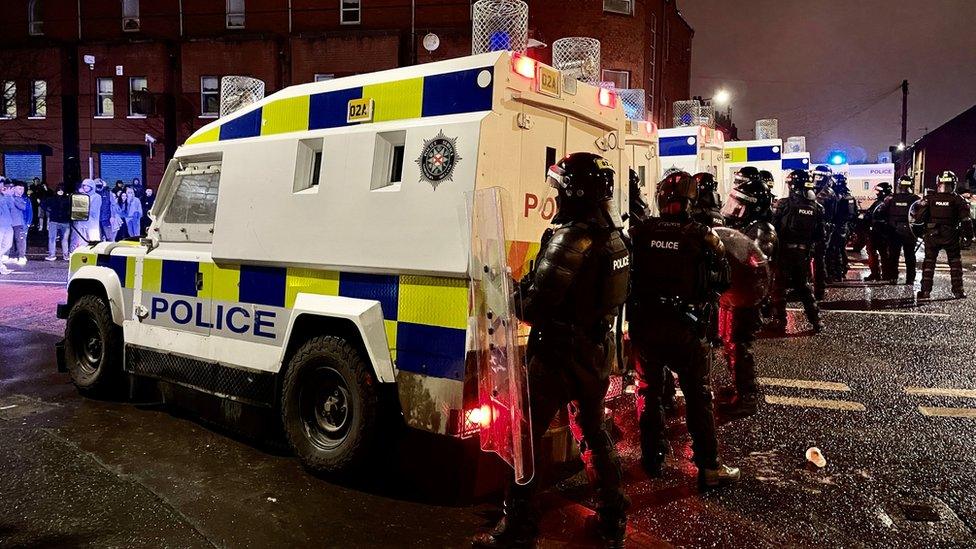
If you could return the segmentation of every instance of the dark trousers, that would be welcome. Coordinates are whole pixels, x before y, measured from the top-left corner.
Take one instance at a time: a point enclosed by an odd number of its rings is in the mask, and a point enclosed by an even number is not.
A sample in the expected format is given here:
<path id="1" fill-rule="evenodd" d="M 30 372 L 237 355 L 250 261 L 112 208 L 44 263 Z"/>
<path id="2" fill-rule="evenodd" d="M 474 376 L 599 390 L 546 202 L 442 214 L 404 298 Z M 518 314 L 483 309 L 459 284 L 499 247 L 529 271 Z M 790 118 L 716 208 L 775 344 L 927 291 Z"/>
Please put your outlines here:
<path id="1" fill-rule="evenodd" d="M 793 292 L 803 305 L 808 320 L 812 323 L 819 323 L 819 308 L 809 282 L 810 264 L 810 259 L 805 251 L 786 247 L 780 255 L 777 270 L 775 275 L 771 309 L 773 320 L 784 325 L 786 321 L 786 297 L 788 292 Z"/>
<path id="2" fill-rule="evenodd" d="M 963 271 L 961 257 L 960 245 L 958 240 L 946 244 L 925 240 L 925 252 L 922 269 L 921 290 L 925 292 L 931 292 L 933 286 L 936 262 L 940 251 L 945 250 L 950 270 L 952 292 L 961 292 L 963 288 Z"/>
<path id="3" fill-rule="evenodd" d="M 597 512 L 606 517 L 620 517 L 630 504 L 621 488 L 622 474 L 619 459 L 612 440 L 604 425 L 604 400 L 609 383 L 610 362 L 614 351 L 613 339 L 606 337 L 597 342 L 585 335 L 533 329 L 528 372 L 533 444 L 537 449 L 555 414 L 574 400 L 579 405 L 576 419 L 591 455 L 599 501 Z M 532 506 L 537 482 L 533 479 L 527 485 L 510 484 L 506 507 L 522 520 L 535 521 L 537 514 Z"/>
<path id="4" fill-rule="evenodd" d="M 901 254 L 904 254 L 906 267 L 906 282 L 910 283 L 914 281 L 916 273 L 916 253 L 917 240 L 914 236 L 910 236 L 903 234 L 893 234 L 888 241 L 887 270 L 886 279 L 897 279 L 899 268 L 898 262 Z"/>
<path id="5" fill-rule="evenodd" d="M 755 360 L 752 349 L 755 338 L 755 334 L 761 323 L 759 307 L 723 307 L 719 310 L 719 325 L 726 361 L 735 384 L 737 394 L 741 397 L 756 394 L 758 390 L 756 376 Z"/>
<path id="6" fill-rule="evenodd" d="M 891 274 L 885 271 L 889 263 L 889 252 L 888 237 L 875 230 L 871 230 L 866 245 L 867 261 L 870 271 L 871 278 L 887 279 L 894 278 Z"/>
<path id="7" fill-rule="evenodd" d="M 848 268 L 846 253 L 846 247 L 847 235 L 846 231 L 837 231 L 830 235 L 828 244 L 826 250 L 826 257 L 825 261 L 827 273 L 831 280 L 842 280 L 845 278 Z"/>
<path id="8" fill-rule="evenodd" d="M 818 298 L 822 298 L 825 292 L 827 271 L 826 273 L 826 241 L 819 241 L 814 243 L 812 259 L 813 277 L 813 286 L 815 294 Z"/>
<path id="9" fill-rule="evenodd" d="M 668 448 L 665 433 L 665 418 L 662 402 L 663 393 L 669 369 L 676 373 L 686 402 L 686 418 L 688 430 L 691 436 L 694 460 L 699 469 L 714 469 L 718 463 L 718 449 L 709 380 L 711 349 L 703 338 L 696 338 L 678 343 L 642 342 L 639 347 L 641 359 L 639 395 L 643 398 L 644 406 L 640 413 L 641 450 L 644 456 L 661 455 Z"/>

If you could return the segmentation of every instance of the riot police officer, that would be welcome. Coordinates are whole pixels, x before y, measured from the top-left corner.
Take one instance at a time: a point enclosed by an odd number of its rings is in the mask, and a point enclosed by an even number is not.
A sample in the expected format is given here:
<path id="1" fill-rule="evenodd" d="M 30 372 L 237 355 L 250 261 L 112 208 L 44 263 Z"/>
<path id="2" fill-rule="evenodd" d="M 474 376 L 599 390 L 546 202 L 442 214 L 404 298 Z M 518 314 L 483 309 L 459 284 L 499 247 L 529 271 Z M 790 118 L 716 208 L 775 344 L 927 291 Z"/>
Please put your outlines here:
<path id="1" fill-rule="evenodd" d="M 850 223 L 857 218 L 858 210 L 856 199 L 852 196 L 847 183 L 847 178 L 842 174 L 834 174 L 833 179 L 833 189 L 834 195 L 832 213 L 832 219 L 828 220 L 832 231 L 828 238 L 826 262 L 828 281 L 834 282 L 843 280 L 846 276 L 848 269 L 848 262 L 846 252 L 846 246 Z"/>
<path id="2" fill-rule="evenodd" d="M 973 228 L 969 204 L 956 191 L 959 179 L 952 171 L 944 171 L 937 179 L 936 192 L 928 193 L 911 208 L 912 222 L 924 226 L 923 240 L 925 247 L 921 284 L 921 288 L 917 295 L 917 299 L 929 299 L 933 284 L 935 266 L 940 250 L 944 249 L 949 262 L 952 292 L 956 298 L 965 298 L 960 247 L 960 237 L 964 247 L 969 247 L 973 238 Z"/>
<path id="3" fill-rule="evenodd" d="M 733 398 L 721 409 L 728 416 L 749 416 L 757 411 L 759 396 L 752 346 L 761 323 L 760 304 L 767 295 L 770 281 L 769 265 L 774 259 L 778 246 L 775 229 L 770 222 L 772 194 L 761 173 L 749 168 L 742 168 L 737 172 L 729 198 L 723 210 L 727 227 L 737 230 L 751 241 L 751 249 L 741 245 L 741 253 L 736 256 L 732 247 L 736 245 L 735 235 L 729 235 L 723 230 L 717 231 L 725 244 L 733 276 L 733 285 L 720 297 L 719 332 L 723 341 L 726 360 L 734 381 L 733 391 L 726 391 Z M 741 271 L 742 277 L 736 277 Z"/>
<path id="4" fill-rule="evenodd" d="M 886 279 L 897 284 L 899 256 L 904 253 L 906 269 L 906 284 L 910 285 L 914 283 L 916 272 L 916 251 L 917 239 L 911 228 L 909 217 L 910 207 L 921 198 L 913 192 L 913 177 L 905 175 L 899 179 L 897 190 L 894 194 L 885 198 L 875 212 L 876 216 L 885 219 L 888 230 L 888 254 L 886 258 L 888 265 L 882 269 L 886 275 Z"/>
<path id="5" fill-rule="evenodd" d="M 630 229 L 633 245 L 633 272 L 631 336 L 641 360 L 641 386 L 639 390 L 644 402 L 640 417 L 642 462 L 649 475 L 659 476 L 668 452 L 661 399 L 667 367 L 677 373 L 686 401 L 687 426 L 692 438 L 693 456 L 699 472 L 699 485 L 704 489 L 738 481 L 740 471 L 720 463 L 709 385 L 710 349 L 706 340 L 708 309 L 715 307 L 719 293 L 727 287 L 729 274 L 721 241 L 713 230 L 692 219 L 691 210 L 698 196 L 698 186 L 687 172 L 677 172 L 664 179 L 660 184 L 656 195 L 660 216 Z"/>
<path id="6" fill-rule="evenodd" d="M 554 229 L 541 246 L 536 266 L 520 283 L 516 298 L 516 310 L 522 320 L 532 325 L 527 353 L 533 442 L 537 448 L 554 415 L 571 401 L 577 401 L 579 410 L 577 420 L 591 452 L 599 499 L 598 526 L 609 547 L 623 547 L 628 501 L 621 488 L 621 471 L 614 445 L 604 427 L 604 399 L 608 386 L 614 344 L 609 334 L 617 310 L 625 302 L 629 281 L 629 255 L 611 205 L 615 173 L 609 162 L 596 154 L 579 152 L 568 155 L 549 169 L 547 180 L 557 191 L 557 212 L 553 219 Z M 534 485 L 533 481 L 523 487 L 513 482 L 509 487 L 505 504 L 506 515 L 492 532 L 480 535 L 473 542 L 479 547 L 508 547 L 530 545 L 537 533 L 536 514 L 533 508 Z"/>
<path id="7" fill-rule="evenodd" d="M 693 178 L 697 186 L 698 194 L 698 199 L 692 207 L 692 218 L 702 224 L 711 227 L 722 226 L 724 222 L 721 212 L 722 206 L 722 202 L 718 192 L 718 184 L 715 178 L 711 173 L 705 172 L 696 173 Z"/>
<path id="8" fill-rule="evenodd" d="M 650 209 L 648 204 L 644 199 L 644 191 L 645 185 L 635 170 L 629 169 L 629 219 L 632 224 L 640 223 L 650 217 Z"/>
<path id="9" fill-rule="evenodd" d="M 864 216 L 865 222 L 868 227 L 868 237 L 866 243 L 867 262 L 871 273 L 863 280 L 868 282 L 886 280 L 884 281 L 895 280 L 897 272 L 893 274 L 886 272 L 890 262 L 888 258 L 888 242 L 890 231 L 886 216 L 878 215 L 878 209 L 892 193 L 892 185 L 887 182 L 882 182 L 875 185 L 876 199 L 866 211 Z"/>
<path id="10" fill-rule="evenodd" d="M 824 329 L 819 317 L 819 307 L 809 283 L 811 253 L 817 242 L 822 242 L 824 234 L 824 209 L 816 200 L 813 193 L 815 186 L 809 174 L 802 170 L 793 170 L 786 178 L 790 192 L 789 196 L 778 200 L 773 207 L 773 222 L 779 241 L 779 246 L 772 302 L 772 330 L 785 333 L 786 323 L 786 292 L 792 289 L 802 302 L 807 318 L 816 334 Z"/>
<path id="11" fill-rule="evenodd" d="M 824 232 L 821 238 L 814 242 L 812 251 L 813 267 L 813 278 L 814 294 L 817 300 L 824 299 L 827 275 L 826 268 L 826 257 L 827 239 L 833 232 L 832 224 L 835 198 L 832 183 L 833 172 L 826 165 L 819 165 L 813 170 L 812 177 L 813 189 L 816 201 L 820 204 L 824 212 Z"/>
<path id="12" fill-rule="evenodd" d="M 773 188 L 775 184 L 775 179 L 771 172 L 767 170 L 759 170 L 759 176 L 762 181 L 767 187 L 772 194 Z"/>

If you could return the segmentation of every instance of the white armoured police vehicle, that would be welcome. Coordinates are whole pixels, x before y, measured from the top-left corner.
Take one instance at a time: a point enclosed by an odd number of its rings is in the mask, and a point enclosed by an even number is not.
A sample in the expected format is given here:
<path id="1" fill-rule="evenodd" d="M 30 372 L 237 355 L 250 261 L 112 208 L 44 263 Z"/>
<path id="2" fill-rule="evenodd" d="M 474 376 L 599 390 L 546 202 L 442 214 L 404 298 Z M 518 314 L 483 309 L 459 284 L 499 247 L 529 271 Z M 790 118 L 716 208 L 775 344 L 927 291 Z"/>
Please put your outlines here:
<path id="1" fill-rule="evenodd" d="M 546 168 L 568 152 L 587 151 L 604 155 L 617 168 L 618 189 L 626 189 L 628 160 L 623 149 L 624 115 L 612 91 L 565 80 L 560 72 L 514 52 L 493 53 L 290 87 L 202 127 L 177 150 L 161 182 L 148 237 L 139 242 L 100 243 L 80 248 L 71 256 L 68 302 L 58 308 L 67 324 L 59 362 L 82 392 L 95 395 L 118 385 L 120 379 L 157 380 L 163 394 L 176 389 L 219 396 L 225 420 L 234 421 L 245 406 L 277 410 L 291 447 L 308 468 L 343 473 L 383 446 L 376 429 L 383 407 L 392 407 L 413 428 L 455 437 L 480 435 L 482 448 L 499 453 L 524 481 L 532 475 L 524 370 L 518 354 L 518 325 L 511 312 L 510 287 L 529 267 L 556 206 L 545 182 Z M 76 197 L 80 214 L 86 211 L 83 197 Z"/>

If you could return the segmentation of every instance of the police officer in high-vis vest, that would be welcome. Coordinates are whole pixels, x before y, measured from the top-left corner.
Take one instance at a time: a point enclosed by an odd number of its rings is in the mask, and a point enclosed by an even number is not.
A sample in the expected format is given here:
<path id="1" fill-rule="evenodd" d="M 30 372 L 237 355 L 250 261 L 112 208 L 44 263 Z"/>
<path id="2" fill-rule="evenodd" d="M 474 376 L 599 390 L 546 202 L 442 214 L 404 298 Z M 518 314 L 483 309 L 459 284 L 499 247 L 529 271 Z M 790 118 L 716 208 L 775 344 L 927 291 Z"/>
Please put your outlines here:
<path id="1" fill-rule="evenodd" d="M 955 297 L 964 299 L 963 274 L 960 246 L 969 247 L 973 238 L 973 226 L 968 202 L 955 192 L 959 180 L 952 171 L 944 171 L 937 179 L 936 192 L 929 193 L 915 204 L 910 211 L 912 222 L 924 227 L 923 238 L 925 252 L 920 290 L 917 294 L 917 299 L 929 299 L 933 285 L 935 267 L 939 252 L 944 249 L 949 262 L 952 292 Z"/>
<path id="2" fill-rule="evenodd" d="M 640 394 L 645 402 L 640 418 L 642 461 L 645 469 L 651 476 L 660 476 L 668 452 L 662 396 L 667 368 L 677 373 L 686 403 L 687 423 L 701 487 L 710 488 L 737 481 L 740 474 L 738 469 L 722 465 L 719 457 L 709 380 L 711 351 L 705 335 L 709 332 L 708 323 L 720 293 L 728 286 L 729 272 L 722 242 L 712 229 L 692 219 L 691 210 L 698 196 L 698 185 L 688 173 L 679 171 L 666 177 L 658 186 L 657 199 L 660 215 L 630 229 L 633 251 L 630 335 L 640 358 Z"/>
<path id="3" fill-rule="evenodd" d="M 786 293 L 792 289 L 802 302 L 807 318 L 816 333 L 823 329 L 819 316 L 819 307 L 809 283 L 810 261 L 814 246 L 824 238 L 824 208 L 817 202 L 813 193 L 815 185 L 807 171 L 793 170 L 787 177 L 787 184 L 790 190 L 789 196 L 778 200 L 773 209 L 773 223 L 779 239 L 779 256 L 777 260 L 772 303 L 772 317 L 771 330 L 785 333 L 786 323 Z"/>
<path id="4" fill-rule="evenodd" d="M 911 228 L 909 217 L 909 213 L 911 206 L 921 199 L 913 190 L 913 177 L 905 175 L 899 179 L 896 191 L 893 195 L 886 197 L 875 213 L 876 217 L 885 217 L 888 230 L 887 242 L 889 250 L 886 258 L 888 265 L 881 270 L 886 273 L 886 279 L 893 283 L 897 283 L 899 267 L 899 257 L 904 254 L 906 273 L 905 284 L 910 285 L 914 283 L 916 272 L 916 251 L 917 239 Z"/>
<path id="5" fill-rule="evenodd" d="M 553 219 L 553 230 L 542 243 L 535 268 L 520 282 L 516 298 L 516 310 L 520 318 L 532 326 L 527 353 L 533 443 L 537 448 L 556 413 L 571 401 L 578 402 L 579 413 L 576 418 L 591 452 L 599 500 L 597 514 L 599 531 L 609 547 L 623 547 L 626 528 L 626 509 L 629 503 L 621 488 L 621 467 L 612 441 L 604 426 L 604 404 L 614 352 L 614 341 L 610 333 L 616 313 L 626 300 L 629 282 L 629 254 L 623 239 L 620 223 L 611 209 L 615 172 L 608 161 L 595 154 L 581 152 L 568 155 L 549 169 L 547 180 L 557 191 L 557 212 Z M 492 531 L 475 538 L 474 545 L 481 547 L 521 547 L 531 545 L 537 533 L 537 514 L 534 508 L 534 481 L 522 487 L 513 481 L 507 492 L 504 517 Z"/>

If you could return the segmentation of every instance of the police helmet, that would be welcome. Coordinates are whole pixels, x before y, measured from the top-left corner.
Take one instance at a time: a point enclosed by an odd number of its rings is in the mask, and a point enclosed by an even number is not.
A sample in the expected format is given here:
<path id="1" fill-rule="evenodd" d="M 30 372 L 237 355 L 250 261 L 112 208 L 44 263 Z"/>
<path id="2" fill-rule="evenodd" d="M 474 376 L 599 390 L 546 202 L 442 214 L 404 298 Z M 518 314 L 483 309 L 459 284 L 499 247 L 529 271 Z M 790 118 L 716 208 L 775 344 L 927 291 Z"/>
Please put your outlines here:
<path id="1" fill-rule="evenodd" d="M 831 169 L 825 165 L 816 166 L 811 175 L 814 190 L 818 193 L 830 184 L 833 175 Z"/>
<path id="2" fill-rule="evenodd" d="M 659 183 L 656 198 L 659 210 L 663 215 L 676 215 L 682 213 L 687 213 L 698 198 L 698 186 L 690 174 L 679 170 L 667 176 Z"/>
<path id="3" fill-rule="evenodd" d="M 761 181 L 766 184 L 770 190 L 774 185 L 774 177 L 770 171 L 766 170 L 760 170 L 759 174 Z"/>
<path id="4" fill-rule="evenodd" d="M 849 194 L 850 191 L 848 186 L 847 177 L 842 174 L 835 174 L 833 177 L 833 188 L 837 194 L 842 195 Z"/>
<path id="5" fill-rule="evenodd" d="M 892 194 L 893 189 L 891 184 L 887 181 L 883 181 L 875 186 L 875 190 L 878 198 L 882 198 Z"/>
<path id="6" fill-rule="evenodd" d="M 741 175 L 742 169 L 736 175 L 735 183 L 729 194 L 729 198 L 722 210 L 722 215 L 728 219 L 744 219 L 754 217 L 768 211 L 771 205 L 772 195 L 769 188 L 757 172 L 754 177 L 746 177 Z"/>
<path id="7" fill-rule="evenodd" d="M 736 186 L 745 181 L 754 181 L 760 183 L 762 183 L 761 175 L 758 169 L 751 166 L 745 166 L 735 172 L 734 177 L 733 185 Z"/>
<path id="8" fill-rule="evenodd" d="M 713 174 L 706 172 L 701 172 L 694 175 L 693 178 L 700 194 L 704 192 L 713 192 L 717 190 L 718 184 Z"/>
<path id="9" fill-rule="evenodd" d="M 914 185 L 914 179 L 909 175 L 904 175 L 899 178 L 898 182 L 898 186 L 900 190 L 906 191 L 910 191 Z"/>
<path id="10" fill-rule="evenodd" d="M 949 170 L 945 170 L 937 178 L 937 192 L 955 192 L 958 186 L 959 180 L 955 173 Z"/>
<path id="11" fill-rule="evenodd" d="M 576 202 L 597 202 L 607 200 L 613 196 L 615 172 L 611 164 L 604 157 L 588 152 L 577 152 L 568 155 L 550 167 L 547 173 L 547 181 L 549 185 L 557 190 L 561 199 Z"/>
<path id="12" fill-rule="evenodd" d="M 786 183 L 791 192 L 803 195 L 814 190 L 815 186 L 810 174 L 810 173 L 804 170 L 793 170 L 786 176 Z"/>
<path id="13" fill-rule="evenodd" d="M 629 173 L 629 199 L 631 212 L 638 211 L 642 213 L 646 210 L 647 205 L 644 199 L 644 184 L 636 171 L 630 168 Z"/>

